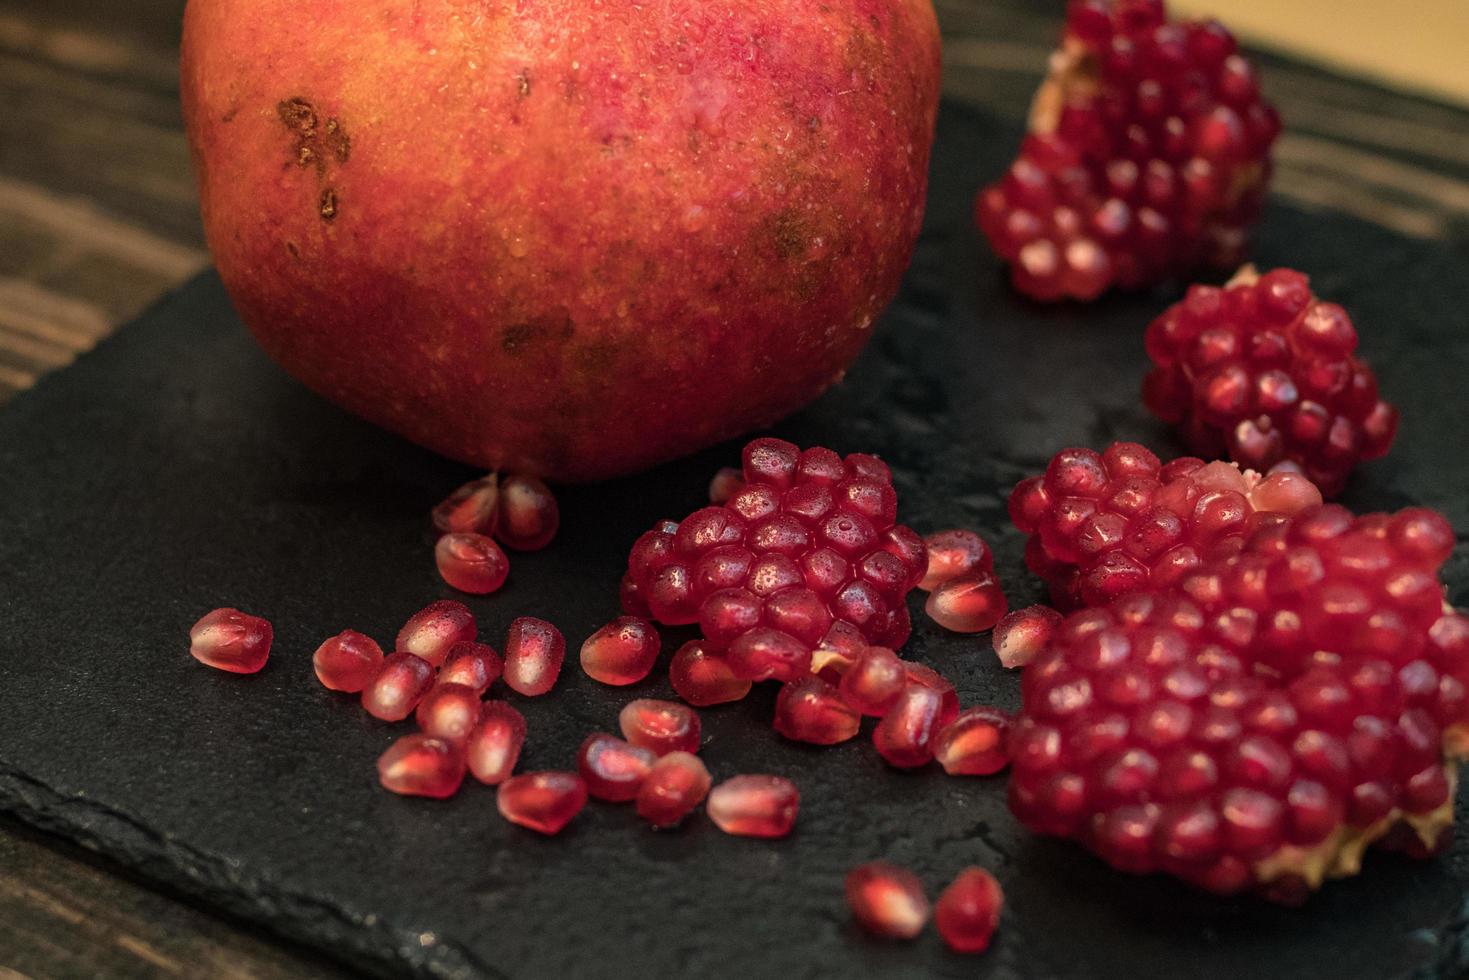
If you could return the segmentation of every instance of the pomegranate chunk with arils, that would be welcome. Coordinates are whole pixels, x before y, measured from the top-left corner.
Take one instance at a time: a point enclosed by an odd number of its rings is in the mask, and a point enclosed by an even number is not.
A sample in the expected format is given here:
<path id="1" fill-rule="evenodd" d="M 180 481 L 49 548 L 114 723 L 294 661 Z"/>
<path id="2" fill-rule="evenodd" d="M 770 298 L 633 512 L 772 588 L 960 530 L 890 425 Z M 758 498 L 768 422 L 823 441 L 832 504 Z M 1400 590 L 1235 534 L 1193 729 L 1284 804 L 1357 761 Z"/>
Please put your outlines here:
<path id="1" fill-rule="evenodd" d="M 421 733 L 402 736 L 380 756 L 377 764 L 380 782 L 387 790 L 402 795 L 446 798 L 456 794 L 465 773 L 465 758 L 460 748 L 448 740 Z"/>
<path id="2" fill-rule="evenodd" d="M 874 936 L 891 939 L 913 939 L 922 931 L 930 916 L 930 905 L 920 881 L 911 871 L 883 861 L 875 861 L 855 867 L 845 878 L 845 894 L 851 913 L 861 927 Z"/>
<path id="3" fill-rule="evenodd" d="M 794 826 L 799 806 L 799 794 L 795 785 L 788 779 L 769 775 L 739 775 L 731 778 L 715 787 L 709 794 L 706 804 L 706 811 L 712 822 L 727 834 L 763 838 L 779 838 L 787 836 Z"/>
<path id="4" fill-rule="evenodd" d="M 255 673 L 263 668 L 269 656 L 273 635 L 271 624 L 266 620 L 229 608 L 220 608 L 206 614 L 190 630 L 190 652 L 193 657 L 206 665 L 232 673 Z"/>
<path id="5" fill-rule="evenodd" d="M 567 772 L 543 771 L 514 776 L 500 783 L 497 793 L 497 807 L 502 816 L 508 821 L 546 835 L 557 835 L 584 807 L 588 796 L 587 787 L 579 775 Z"/>
<path id="6" fill-rule="evenodd" d="M 465 750 L 469 769 L 476 779 L 485 784 L 496 785 L 510 777 L 518 761 L 526 736 L 527 726 L 524 717 L 511 705 L 503 701 L 487 701 L 481 705 L 479 716 L 466 741 Z"/>
<path id="7" fill-rule="evenodd" d="M 432 603 L 409 618 L 396 637 L 395 652 L 415 654 L 436 668 L 443 664 L 450 649 L 457 643 L 476 640 L 477 630 L 474 616 L 466 606 L 456 600 L 440 600 Z"/>
<path id="8" fill-rule="evenodd" d="M 550 623 L 533 617 L 516 618 L 510 625 L 504 649 L 504 681 L 513 691 L 526 696 L 537 696 L 545 694 L 553 688 L 559 675 L 565 656 L 565 641 L 560 631 Z"/>
<path id="9" fill-rule="evenodd" d="M 313 656 L 313 669 L 320 682 L 329 689 L 349 693 L 359 693 L 378 673 L 385 658 L 380 646 L 373 639 L 353 630 L 345 630 L 320 644 Z"/>

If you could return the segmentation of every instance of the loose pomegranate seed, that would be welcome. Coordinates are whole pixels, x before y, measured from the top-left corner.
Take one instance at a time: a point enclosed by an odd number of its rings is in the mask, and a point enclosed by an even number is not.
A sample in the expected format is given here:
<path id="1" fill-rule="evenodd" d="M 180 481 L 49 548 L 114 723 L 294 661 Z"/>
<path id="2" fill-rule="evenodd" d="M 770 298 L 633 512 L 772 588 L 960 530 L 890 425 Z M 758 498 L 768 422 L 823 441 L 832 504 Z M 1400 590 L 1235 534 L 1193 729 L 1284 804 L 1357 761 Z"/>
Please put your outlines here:
<path id="1" fill-rule="evenodd" d="M 945 582 L 975 573 L 993 571 L 993 556 L 988 546 L 974 531 L 960 529 L 935 532 L 923 540 L 927 556 L 927 572 L 916 587 L 923 591 L 931 591 Z"/>
<path id="2" fill-rule="evenodd" d="M 500 488 L 500 501 L 495 527 L 495 537 L 507 547 L 520 551 L 535 551 L 546 547 L 554 538 L 559 528 L 559 509 L 553 494 L 541 480 L 525 474 L 512 474 L 504 480 Z"/>
<path id="3" fill-rule="evenodd" d="M 440 600 L 432 603 L 409 618 L 397 636 L 395 651 L 414 654 L 436 667 L 443 664 L 450 650 L 455 644 L 476 640 L 477 628 L 473 615 L 466 606 L 454 600 Z"/>
<path id="4" fill-rule="evenodd" d="M 417 733 L 400 737 L 380 757 L 377 764 L 380 783 L 385 788 L 400 795 L 448 798 L 457 792 L 465 772 L 465 759 L 462 751 L 451 741 L 428 734 Z"/>
<path id="5" fill-rule="evenodd" d="M 992 572 L 981 571 L 945 581 L 932 591 L 924 607 L 927 614 L 943 628 L 960 633 L 976 633 L 991 629 L 1007 611 L 1008 605 L 998 580 Z"/>
<path id="6" fill-rule="evenodd" d="M 998 924 L 1003 902 L 1003 893 L 997 881 L 986 871 L 977 867 L 968 867 L 962 871 L 941 894 L 934 908 L 935 923 L 940 935 L 949 947 L 958 953 L 979 953 L 987 949 Z"/>
<path id="7" fill-rule="evenodd" d="M 789 835 L 796 820 L 799 804 L 799 792 L 789 779 L 768 775 L 738 775 L 716 786 L 709 794 L 705 809 L 711 820 L 724 832 L 732 835 L 765 838 L 780 838 Z"/>
<path id="8" fill-rule="evenodd" d="M 417 724 L 423 733 L 461 744 L 468 736 L 478 721 L 482 703 L 480 693 L 471 687 L 461 684 L 440 682 L 433 687 L 418 704 L 415 715 Z"/>
<path id="9" fill-rule="evenodd" d="M 709 652 L 707 642 L 695 640 L 684 644 L 673 656 L 669 669 L 669 679 L 677 695 L 690 704 L 699 707 L 741 700 L 748 695 L 753 683 L 735 674 L 726 659 Z"/>
<path id="10" fill-rule="evenodd" d="M 736 676 L 753 681 L 771 680 L 792 681 L 810 673 L 811 649 L 789 634 L 763 627 L 757 627 L 742 633 L 730 646 L 726 656 L 726 661 Z"/>
<path id="11" fill-rule="evenodd" d="M 435 547 L 435 558 L 440 575 L 446 583 L 462 592 L 479 595 L 494 593 L 503 585 L 509 571 L 508 559 L 495 541 L 484 535 L 469 533 L 451 533 L 441 537 Z"/>
<path id="12" fill-rule="evenodd" d="M 712 505 L 722 505 L 728 502 L 745 484 L 742 472 L 733 468 L 725 467 L 718 470 L 711 481 L 709 489 L 709 500 Z"/>
<path id="13" fill-rule="evenodd" d="M 919 880 L 911 871 L 884 861 L 874 861 L 855 867 L 847 876 L 845 882 L 846 899 L 856 921 L 870 934 L 888 939 L 913 939 L 922 931 L 929 917 L 930 905 Z"/>
<path id="14" fill-rule="evenodd" d="M 370 714 L 384 721 L 395 722 L 408 718 L 434 683 L 434 670 L 432 665 L 422 658 L 408 652 L 397 652 L 386 657 L 378 673 L 362 691 L 361 698 L 364 709 Z"/>
<path id="15" fill-rule="evenodd" d="M 675 751 L 661 757 L 649 772 L 637 794 L 636 805 L 638 814 L 655 828 L 662 829 L 679 825 L 702 801 L 710 790 L 711 778 L 703 762 L 696 756 L 684 751 Z"/>
<path id="16" fill-rule="evenodd" d="M 938 728 L 942 729 L 953 722 L 960 712 L 959 700 L 953 684 L 947 678 L 925 665 L 910 661 L 902 661 L 909 681 L 929 688 L 940 695 L 940 707 L 938 719 Z"/>
<path id="17" fill-rule="evenodd" d="M 515 767 L 525 740 L 527 727 L 524 717 L 511 705 L 503 701 L 488 701 L 481 705 L 478 718 L 465 743 L 467 762 L 471 773 L 482 783 L 496 785 L 509 778 Z"/>
<path id="18" fill-rule="evenodd" d="M 450 648 L 438 676 L 439 684 L 464 684 L 482 695 L 502 675 L 503 663 L 498 653 L 488 644 L 473 642 L 459 642 Z"/>
<path id="19" fill-rule="evenodd" d="M 465 484 L 434 508 L 431 515 L 434 526 L 441 534 L 454 533 L 466 533 L 491 534 L 494 527 L 499 504 L 499 489 L 497 475 L 492 473 L 482 478 Z"/>
<path id="20" fill-rule="evenodd" d="M 836 687 L 818 677 L 808 676 L 782 686 L 777 698 L 773 726 L 778 733 L 791 740 L 823 745 L 835 744 L 851 739 L 859 730 L 860 716 L 855 708 L 848 704 Z"/>
<path id="21" fill-rule="evenodd" d="M 624 737 L 633 745 L 648 749 L 660 756 L 676 751 L 697 752 L 700 744 L 701 726 L 698 713 L 686 705 L 675 702 L 655 699 L 638 699 L 625 704 L 619 715 L 619 727 Z"/>
<path id="22" fill-rule="evenodd" d="M 384 657 L 381 647 L 371 638 L 352 630 L 345 630 L 321 644 L 313 655 L 313 668 L 320 682 L 328 689 L 352 693 L 360 692 L 380 670 Z"/>
<path id="23" fill-rule="evenodd" d="M 868 647 L 858 658 L 840 679 L 840 692 L 845 701 L 860 713 L 881 717 L 895 702 L 910 680 L 904 664 L 892 651 L 882 647 Z"/>
<path id="24" fill-rule="evenodd" d="M 1024 667 L 1045 649 L 1055 628 L 1062 620 L 1061 614 L 1047 606 L 1035 605 L 1011 612 L 1001 619 L 993 632 L 993 645 L 1002 665 L 1008 668 Z"/>
<path id="25" fill-rule="evenodd" d="M 606 733 L 593 733 L 583 742 L 578 753 L 578 769 L 592 797 L 610 802 L 626 802 L 636 798 L 640 787 L 659 757 L 651 750 L 634 745 Z"/>
<path id="26" fill-rule="evenodd" d="M 504 681 L 511 689 L 525 696 L 540 696 L 553 688 L 559 675 L 565 656 L 565 641 L 559 630 L 547 621 L 531 617 L 516 618 L 510 625 L 504 650 Z"/>
<path id="27" fill-rule="evenodd" d="M 955 720 L 939 732 L 934 743 L 934 755 L 949 775 L 990 775 L 1000 771 L 1008 764 L 1007 742 L 1011 719 L 1007 713 L 988 706 L 979 706 L 962 711 Z"/>
<path id="28" fill-rule="evenodd" d="M 891 765 L 901 768 L 912 768 L 924 765 L 933 758 L 935 736 L 942 727 L 941 718 L 943 699 L 938 691 L 917 683 L 910 683 L 874 729 L 873 742 L 879 754 Z"/>
<path id="29" fill-rule="evenodd" d="M 497 795 L 497 809 L 507 821 L 547 835 L 557 835 L 583 808 L 587 800 L 587 788 L 581 777 L 573 773 L 556 771 L 540 771 L 512 777 L 499 784 Z"/>
<path id="30" fill-rule="evenodd" d="M 265 620 L 228 607 L 212 611 L 201 618 L 190 630 L 191 655 L 202 663 L 232 673 L 254 673 L 263 668 L 268 658 L 273 636 L 271 624 Z"/>
<path id="31" fill-rule="evenodd" d="M 661 640 L 655 627 L 645 619 L 624 615 L 603 626 L 589 637 L 581 647 L 580 658 L 583 669 L 588 675 L 604 684 L 623 686 L 633 684 L 645 678 L 653 667 L 660 650 Z"/>
<path id="32" fill-rule="evenodd" d="M 851 624 L 839 620 L 834 623 L 818 647 L 813 651 L 810 671 L 834 683 L 849 670 L 869 647 L 861 633 Z"/>

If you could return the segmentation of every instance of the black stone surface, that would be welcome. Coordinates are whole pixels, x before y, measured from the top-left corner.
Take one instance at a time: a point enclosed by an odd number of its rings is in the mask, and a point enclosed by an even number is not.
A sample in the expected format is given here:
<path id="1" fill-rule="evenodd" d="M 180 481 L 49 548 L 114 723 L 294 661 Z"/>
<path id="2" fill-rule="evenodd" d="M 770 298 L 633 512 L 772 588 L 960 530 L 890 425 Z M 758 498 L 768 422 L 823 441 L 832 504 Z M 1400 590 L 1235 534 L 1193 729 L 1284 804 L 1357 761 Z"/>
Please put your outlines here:
<path id="1" fill-rule="evenodd" d="M 748 770 L 787 774 L 800 784 L 804 806 L 793 838 L 766 843 L 725 837 L 700 816 L 677 832 L 652 833 L 625 807 L 591 805 L 564 835 L 548 840 L 500 821 L 490 789 L 473 784 L 447 804 L 397 798 L 377 788 L 373 760 L 398 733 L 314 681 L 309 656 L 320 639 L 350 625 L 389 643 L 404 617 L 447 591 L 433 571 L 426 511 L 469 472 L 373 429 L 314 398 L 266 360 L 238 324 L 216 279 L 206 275 L 0 415 L 0 810 L 101 851 L 143 875 L 376 972 L 453 976 L 670 976 L 1301 977 L 1461 975 L 1469 961 L 1465 930 L 1469 846 L 1427 863 L 1377 854 L 1359 879 L 1332 884 L 1300 910 L 1205 897 L 1168 880 L 1123 877 L 1069 844 L 1032 837 L 1015 825 L 1004 804 L 1004 778 L 965 780 L 887 769 L 862 739 L 827 751 L 783 743 L 768 729 L 772 691 L 705 713 L 705 757 L 717 779 Z M 1178 449 L 1138 405 L 1142 328 L 1177 292 L 1109 299 L 1090 308 L 1033 308 L 1012 294 L 970 226 L 969 201 L 981 175 L 997 173 L 1018 134 L 976 111 L 948 106 L 941 119 L 927 229 L 902 294 L 846 383 L 776 431 L 799 442 L 881 453 L 895 468 L 904 519 L 922 531 L 963 524 L 990 535 L 1013 605 L 1039 600 L 1003 511 L 1007 489 L 1062 446 L 1136 437 L 1166 454 Z M 1465 256 L 1356 221 L 1272 207 L 1260 234 L 1261 265 L 1294 264 L 1352 312 L 1404 425 L 1393 455 L 1360 471 L 1345 500 L 1361 510 L 1428 503 L 1469 529 L 1469 462 L 1461 396 L 1469 373 Z M 629 543 L 655 519 L 697 506 L 714 468 L 737 459 L 729 444 L 633 479 L 562 491 L 563 533 L 548 552 L 514 557 L 511 581 L 499 595 L 470 601 L 492 643 L 516 614 L 544 615 L 561 625 L 572 646 L 617 611 L 616 585 Z M 934 892 L 965 864 L 984 864 L 1000 877 L 1010 901 L 993 951 L 977 959 L 949 955 L 931 931 L 909 946 L 869 942 L 848 922 L 840 882 L 851 865 L 878 856 L 912 866 Z M 531 722 L 525 768 L 567 767 L 587 731 L 610 728 L 628 696 L 669 694 L 663 679 L 622 691 L 593 684 L 571 661 L 552 696 L 517 702 Z M 272 619 L 277 641 L 268 669 L 250 678 L 209 671 L 187 656 L 187 628 L 204 610 L 232 604 Z M 908 654 L 953 676 L 966 703 L 1016 704 L 1019 687 L 979 639 L 943 635 L 921 616 Z M 1464 603 L 1469 574 L 1462 547 L 1447 570 L 1451 599 Z"/>

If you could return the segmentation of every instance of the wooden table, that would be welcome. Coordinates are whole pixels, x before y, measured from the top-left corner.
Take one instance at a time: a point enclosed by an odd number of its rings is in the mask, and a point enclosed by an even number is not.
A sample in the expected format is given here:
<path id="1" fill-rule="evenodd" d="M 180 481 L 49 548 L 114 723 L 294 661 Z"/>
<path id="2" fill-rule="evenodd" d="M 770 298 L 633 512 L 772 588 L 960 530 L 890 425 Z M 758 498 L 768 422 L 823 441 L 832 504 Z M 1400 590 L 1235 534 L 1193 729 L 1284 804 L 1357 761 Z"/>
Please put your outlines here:
<path id="1" fill-rule="evenodd" d="M 0 403 L 81 354 L 121 323 L 208 264 L 176 100 L 176 42 L 183 0 L 142 0 L 100 5 L 90 0 L 0 0 Z M 284 977 L 340 973 L 339 967 L 151 889 L 74 847 L 0 821 L 0 980 L 20 976 L 155 976 Z M 1277 156 L 1276 193 L 1296 206 L 1343 210 L 1410 236 L 1469 241 L 1469 112 L 1269 59 L 1265 84 L 1288 122 Z M 946 35 L 945 94 L 1014 119 L 1021 119 L 1056 32 L 1059 0 L 937 0 Z"/>

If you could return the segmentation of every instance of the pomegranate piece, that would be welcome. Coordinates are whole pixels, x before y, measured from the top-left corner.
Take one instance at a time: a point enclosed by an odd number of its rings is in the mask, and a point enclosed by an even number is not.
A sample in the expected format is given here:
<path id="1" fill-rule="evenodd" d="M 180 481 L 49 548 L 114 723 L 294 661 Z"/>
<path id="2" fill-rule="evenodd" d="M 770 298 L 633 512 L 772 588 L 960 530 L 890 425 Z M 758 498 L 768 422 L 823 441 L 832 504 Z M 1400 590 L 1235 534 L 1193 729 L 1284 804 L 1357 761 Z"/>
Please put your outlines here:
<path id="1" fill-rule="evenodd" d="M 942 721 L 943 697 L 938 691 L 918 683 L 910 683 L 874 729 L 873 742 L 879 754 L 891 765 L 901 768 L 913 768 L 924 765 L 933 759 L 935 736 L 944 726 Z"/>
<path id="2" fill-rule="evenodd" d="M 482 695 L 501 675 L 504 666 L 499 655 L 490 645 L 476 642 L 459 642 L 450 648 L 438 676 L 439 684 L 461 684 L 469 687 Z"/>
<path id="3" fill-rule="evenodd" d="M 926 601 L 925 611 L 934 621 L 947 630 L 962 633 L 977 633 L 993 628 L 1007 610 L 1008 605 L 997 578 L 992 572 L 980 571 L 948 580 L 937 586 Z"/>
<path id="4" fill-rule="evenodd" d="M 462 743 L 468 736 L 478 721 L 482 703 L 480 693 L 467 685 L 441 682 L 436 684 L 418 704 L 415 714 L 416 722 L 423 733 L 456 743 Z"/>
<path id="5" fill-rule="evenodd" d="M 436 667 L 443 664 L 450 650 L 456 643 L 474 641 L 478 632 L 475 620 L 468 607 L 455 600 L 440 600 L 432 603 L 409 618 L 396 637 L 395 651 L 414 654 Z"/>
<path id="6" fill-rule="evenodd" d="M 842 676 L 839 686 L 842 698 L 853 708 L 862 714 L 882 717 L 892 705 L 910 681 L 904 662 L 889 649 L 881 647 L 868 647 Z"/>
<path id="7" fill-rule="evenodd" d="M 254 673 L 263 668 L 268 658 L 274 631 L 267 620 L 229 608 L 221 608 L 209 612 L 194 624 L 190 631 L 190 653 L 195 659 L 209 666 L 232 673 Z"/>
<path id="8" fill-rule="evenodd" d="M 624 738 L 633 745 L 647 749 L 660 756 L 679 751 L 693 753 L 698 751 L 701 735 L 701 725 L 698 713 L 686 705 L 671 701 L 652 699 L 637 699 L 626 704 L 619 713 L 619 726 Z"/>
<path id="9" fill-rule="evenodd" d="M 497 809 L 507 821 L 546 835 L 556 835 L 584 808 L 588 795 L 587 788 L 581 777 L 574 773 L 557 771 L 540 771 L 512 777 L 500 783 L 497 792 Z"/>
<path id="10" fill-rule="evenodd" d="M 637 813 L 655 828 L 664 829 L 678 826 L 703 800 L 710 790 L 711 778 L 703 762 L 695 755 L 682 751 L 676 751 L 660 757 L 644 780 L 636 797 Z"/>
<path id="11" fill-rule="evenodd" d="M 782 686 L 776 702 L 773 726 L 777 732 L 788 739 L 822 745 L 836 744 L 851 739 L 858 733 L 860 722 L 859 712 L 846 702 L 836 687 L 816 676 L 808 676 Z"/>
<path id="12" fill-rule="evenodd" d="M 920 881 L 911 871 L 884 861 L 874 861 L 859 866 L 850 871 L 845 880 L 846 899 L 855 920 L 868 933 L 881 938 L 912 940 L 922 931 L 930 916 L 930 906 Z"/>
<path id="13" fill-rule="evenodd" d="M 478 717 L 465 742 L 465 753 L 470 772 L 482 783 L 495 786 L 509 778 L 517 763 L 525 740 L 527 727 L 524 717 L 511 705 L 503 701 L 488 701 L 481 704 Z"/>
<path id="14" fill-rule="evenodd" d="M 1263 472 L 1282 463 L 1294 464 L 1329 497 L 1339 494 L 1356 463 L 1384 456 L 1392 445 L 1399 413 L 1379 396 L 1377 380 L 1370 366 L 1356 355 L 1358 337 L 1351 320 L 1341 306 L 1316 299 L 1304 274 L 1283 268 L 1262 274 L 1247 266 L 1224 288 L 1198 285 L 1148 326 L 1144 343 L 1155 366 L 1143 385 L 1143 401 L 1157 417 L 1176 426 L 1195 452 L 1207 457 L 1226 456 L 1243 466 Z M 1281 509 L 1294 505 L 1288 488 L 1259 487 L 1252 498 L 1258 509 L 1264 502 Z M 1282 496 L 1281 502 L 1261 500 L 1273 490 Z"/>
<path id="15" fill-rule="evenodd" d="M 1011 717 L 1001 710 L 986 706 L 977 706 L 961 712 L 956 719 L 939 732 L 934 743 L 934 756 L 949 775 L 989 775 L 999 772 L 1008 764 L 1007 741 L 1011 723 Z"/>
<path id="16" fill-rule="evenodd" d="M 491 534 L 494 528 L 499 504 L 499 490 L 497 474 L 491 473 L 482 478 L 464 484 L 433 509 L 431 516 L 434 527 L 442 534 L 463 533 Z"/>
<path id="17" fill-rule="evenodd" d="M 553 688 L 559 675 L 565 657 L 565 639 L 557 628 L 544 620 L 532 617 L 520 617 L 511 622 L 504 649 L 504 681 L 513 691 L 526 696 L 537 696 L 545 694 Z"/>
<path id="18" fill-rule="evenodd" d="M 788 634 L 765 627 L 756 627 L 743 633 L 730 645 L 725 659 L 737 677 L 752 681 L 774 680 L 792 681 L 810 673 L 812 649 Z"/>
<path id="19" fill-rule="evenodd" d="M 626 802 L 635 799 L 641 786 L 659 757 L 654 752 L 604 733 L 593 733 L 583 742 L 578 753 L 578 769 L 592 797 L 611 802 Z"/>
<path id="20" fill-rule="evenodd" d="M 401 736 L 380 757 L 377 764 L 380 783 L 385 788 L 400 795 L 448 798 L 457 792 L 462 782 L 466 766 L 463 752 L 450 740 L 423 733 Z"/>
<path id="21" fill-rule="evenodd" d="M 987 949 L 998 925 L 1004 898 L 1000 884 L 983 868 L 971 866 L 963 870 L 941 894 L 934 907 L 935 924 L 944 942 L 953 950 L 960 953 L 979 953 Z"/>
<path id="22" fill-rule="evenodd" d="M 709 502 L 714 505 L 722 505 L 728 502 L 745 484 L 741 470 L 728 467 L 723 467 L 717 471 L 711 481 L 709 488 Z"/>
<path id="23" fill-rule="evenodd" d="M 706 812 L 719 829 L 730 835 L 766 838 L 780 838 L 789 835 L 795 823 L 799 806 L 799 793 L 794 783 L 784 777 L 751 774 L 735 776 L 714 787 L 707 799 Z"/>
<path id="24" fill-rule="evenodd" d="M 495 541 L 485 535 L 470 533 L 452 533 L 441 536 L 435 547 L 435 560 L 441 576 L 448 585 L 462 592 L 478 595 L 490 594 L 496 591 L 504 584 L 509 572 L 508 559 Z"/>
<path id="25" fill-rule="evenodd" d="M 921 590 L 930 592 L 945 582 L 979 572 L 993 572 L 993 556 L 988 546 L 976 532 L 960 529 L 936 532 L 923 539 L 927 560 L 927 572 L 916 587 Z"/>
<path id="26" fill-rule="evenodd" d="M 395 722 L 407 718 L 415 709 L 434 683 L 434 670 L 432 665 L 422 658 L 407 652 L 396 652 L 385 658 L 377 674 L 361 693 L 362 706 L 370 714 L 384 721 Z"/>
<path id="27" fill-rule="evenodd" d="M 381 648 L 372 638 L 353 630 L 345 630 L 321 644 L 313 655 L 313 668 L 320 682 L 328 689 L 351 693 L 360 692 L 380 670 L 385 656 Z"/>
<path id="28" fill-rule="evenodd" d="M 939 694 L 941 699 L 938 723 L 940 729 L 954 722 L 960 712 L 959 700 L 953 684 L 941 674 L 925 665 L 910 661 L 902 661 L 909 681 L 930 688 Z"/>
<path id="29" fill-rule="evenodd" d="M 1061 614 L 1047 606 L 1035 605 L 1006 614 L 996 626 L 993 635 L 993 647 L 1002 665 L 1008 668 L 1017 668 L 1026 666 L 1045 649 L 1055 628 L 1062 620 Z"/>
<path id="30" fill-rule="evenodd" d="M 736 676 L 726 659 L 710 652 L 706 641 L 694 640 L 682 645 L 672 659 L 669 669 L 669 678 L 673 688 L 680 698 L 692 705 L 699 707 L 742 700 L 752 688 L 752 681 Z"/>
<path id="31" fill-rule="evenodd" d="M 645 619 L 623 615 L 602 627 L 590 636 L 581 647 L 580 658 L 584 671 L 595 680 L 608 685 L 625 686 L 643 680 L 652 669 L 660 651 L 661 640 L 655 627 Z"/>
<path id="32" fill-rule="evenodd" d="M 535 477 L 523 474 L 511 474 L 500 485 L 498 513 L 496 517 L 494 536 L 507 547 L 519 551 L 535 551 L 546 547 L 554 538 L 559 528 L 559 508 L 553 495 L 545 483 Z"/>

